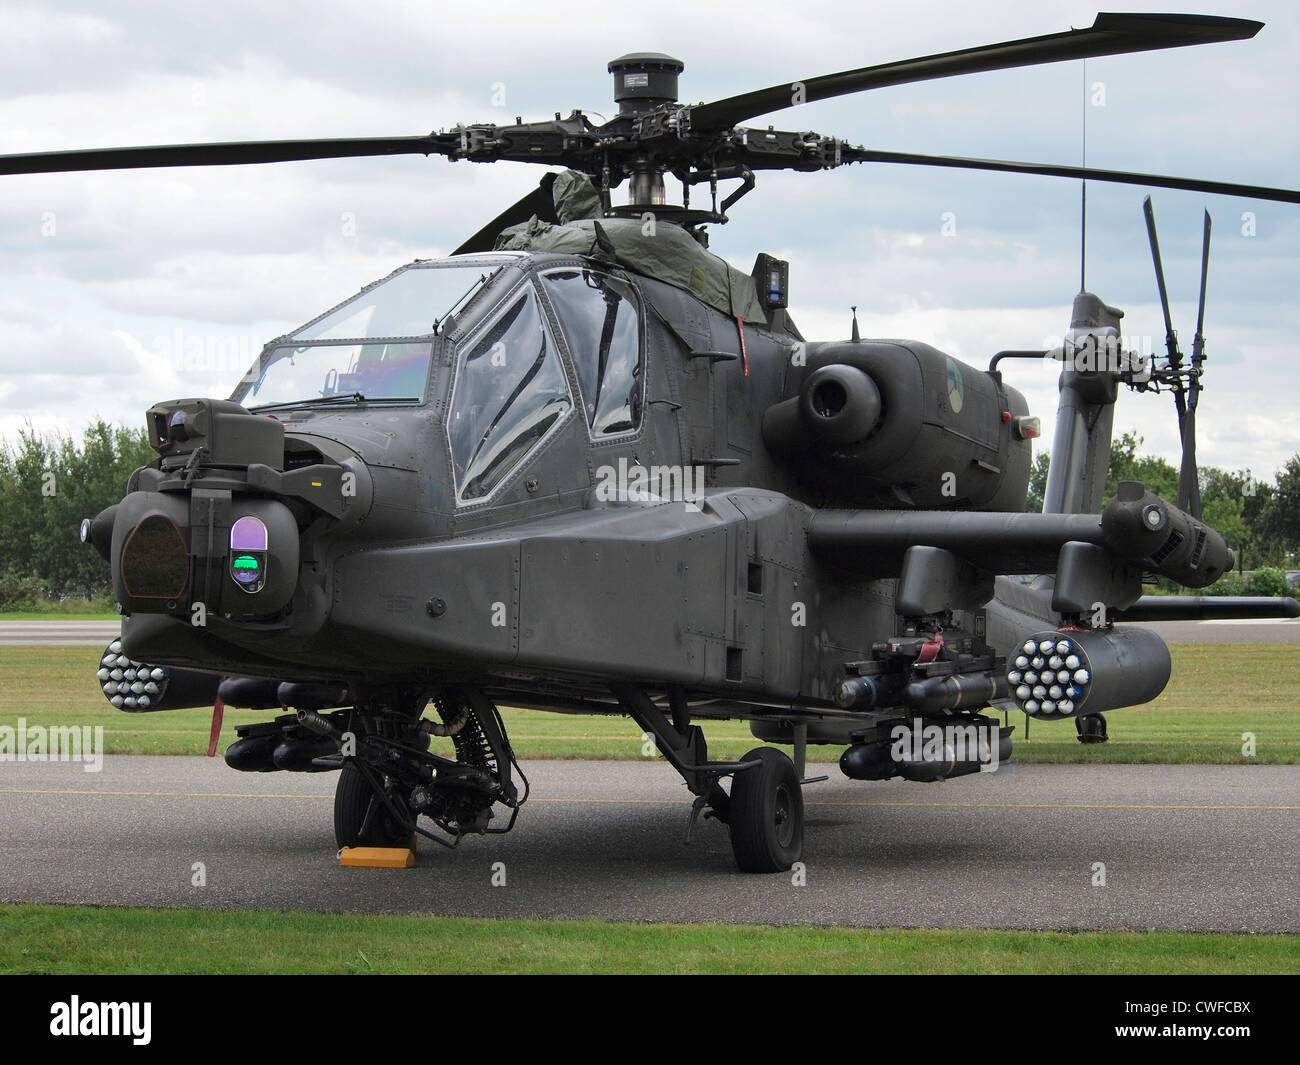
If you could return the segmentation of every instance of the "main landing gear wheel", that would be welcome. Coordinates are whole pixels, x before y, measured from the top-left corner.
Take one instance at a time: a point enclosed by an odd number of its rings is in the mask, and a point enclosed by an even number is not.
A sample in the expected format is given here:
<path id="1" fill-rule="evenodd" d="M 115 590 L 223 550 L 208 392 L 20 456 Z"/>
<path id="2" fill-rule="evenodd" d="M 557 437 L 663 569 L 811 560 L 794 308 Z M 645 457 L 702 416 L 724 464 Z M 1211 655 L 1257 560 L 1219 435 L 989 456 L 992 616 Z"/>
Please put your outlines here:
<path id="1" fill-rule="evenodd" d="M 761 765 L 735 773 L 732 784 L 728 815 L 733 852 L 739 868 L 747 872 L 777 872 L 788 870 L 803 854 L 804 811 L 800 780 L 793 763 L 785 754 L 771 747 L 752 749 L 741 761 L 760 761 Z"/>
<path id="2" fill-rule="evenodd" d="M 362 846 L 383 847 L 410 847 L 413 834 L 396 823 L 391 813 L 372 789 L 366 777 L 352 765 L 348 764 L 340 772 L 334 802 L 334 820 L 336 840 L 338 848 Z M 400 809 L 406 809 L 400 798 L 394 798 Z"/>

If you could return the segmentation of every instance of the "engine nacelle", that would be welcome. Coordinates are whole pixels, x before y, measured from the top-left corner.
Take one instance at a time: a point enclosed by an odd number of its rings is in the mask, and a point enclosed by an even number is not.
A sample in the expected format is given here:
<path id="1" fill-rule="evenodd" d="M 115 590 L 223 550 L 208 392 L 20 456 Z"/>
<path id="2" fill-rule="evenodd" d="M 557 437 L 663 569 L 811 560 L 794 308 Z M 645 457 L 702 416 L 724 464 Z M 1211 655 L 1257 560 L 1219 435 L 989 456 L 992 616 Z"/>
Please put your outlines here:
<path id="1" fill-rule="evenodd" d="M 1026 402 L 1018 392 L 1005 386 L 998 374 L 974 369 L 925 344 L 909 341 L 852 341 L 808 345 L 807 368 L 797 394 L 769 407 L 763 418 L 763 440 L 771 451 L 796 461 L 799 476 L 849 506 L 1021 511 L 1024 505 L 1031 462 Z"/>

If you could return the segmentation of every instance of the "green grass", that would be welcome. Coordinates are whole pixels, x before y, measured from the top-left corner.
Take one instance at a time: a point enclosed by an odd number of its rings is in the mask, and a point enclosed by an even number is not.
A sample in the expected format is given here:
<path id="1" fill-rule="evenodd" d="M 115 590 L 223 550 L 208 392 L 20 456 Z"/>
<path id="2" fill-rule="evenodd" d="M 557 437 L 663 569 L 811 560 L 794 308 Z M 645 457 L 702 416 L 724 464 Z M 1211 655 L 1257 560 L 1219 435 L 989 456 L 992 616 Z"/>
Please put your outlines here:
<path id="1" fill-rule="evenodd" d="M 1300 755 L 1300 649 L 1288 644 L 1173 644 L 1174 674 L 1165 694 L 1148 705 L 1108 714 L 1110 742 L 1100 745 L 1080 745 L 1071 723 L 1030 722 L 1026 740 L 1024 715 L 1012 715 L 1009 723 L 1016 725 L 1014 760 L 1020 762 L 1205 763 L 1297 764 Z M 128 715 L 106 704 L 94 676 L 99 654 L 95 648 L 0 647 L 0 725 L 15 725 L 21 716 L 31 725 L 103 725 L 106 753 L 199 754 L 207 749 L 211 712 L 206 709 Z M 565 715 L 509 708 L 503 712 L 516 749 L 522 758 L 636 759 L 644 756 L 641 730 L 627 718 Z M 758 744 L 744 722 L 704 722 L 711 755 L 734 759 Z M 234 740 L 236 723 L 267 720 L 268 711 L 227 711 L 221 748 Z M 810 760 L 835 761 L 841 752 L 838 747 L 811 747 Z M 1242 735 L 1255 734 L 1256 757 L 1242 757 Z"/>
<path id="2" fill-rule="evenodd" d="M 339 915 L 257 911 L 159 910 L 40 905 L 0 905 L 0 974 L 173 973 L 853 973 L 1231 974 L 1300 972 L 1300 936 L 1143 932 L 1079 933 L 653 924 L 583 920 L 496 919 L 382 915 Z"/>
<path id="3" fill-rule="evenodd" d="M 63 620 L 116 620 L 120 617 L 111 604 L 104 601 L 81 598 L 53 599 L 38 598 L 31 609 L 9 609 L 0 607 L 0 621 Z"/>

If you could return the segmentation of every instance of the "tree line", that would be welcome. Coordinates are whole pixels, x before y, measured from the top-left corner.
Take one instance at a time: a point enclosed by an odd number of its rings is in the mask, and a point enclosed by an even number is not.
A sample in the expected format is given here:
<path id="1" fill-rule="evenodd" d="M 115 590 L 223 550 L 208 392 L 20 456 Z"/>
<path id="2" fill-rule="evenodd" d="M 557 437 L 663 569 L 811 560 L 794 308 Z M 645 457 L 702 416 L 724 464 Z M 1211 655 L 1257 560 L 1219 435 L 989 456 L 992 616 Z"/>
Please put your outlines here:
<path id="1" fill-rule="evenodd" d="M 33 610 L 63 599 L 97 600 L 111 609 L 109 566 L 94 549 L 80 542 L 80 522 L 121 499 L 131 472 L 155 458 L 144 429 L 128 430 L 98 420 L 88 427 L 79 443 L 67 435 L 41 435 L 29 426 L 19 432 L 17 441 L 0 443 L 0 542 L 5 546 L 0 559 L 0 610 Z"/>

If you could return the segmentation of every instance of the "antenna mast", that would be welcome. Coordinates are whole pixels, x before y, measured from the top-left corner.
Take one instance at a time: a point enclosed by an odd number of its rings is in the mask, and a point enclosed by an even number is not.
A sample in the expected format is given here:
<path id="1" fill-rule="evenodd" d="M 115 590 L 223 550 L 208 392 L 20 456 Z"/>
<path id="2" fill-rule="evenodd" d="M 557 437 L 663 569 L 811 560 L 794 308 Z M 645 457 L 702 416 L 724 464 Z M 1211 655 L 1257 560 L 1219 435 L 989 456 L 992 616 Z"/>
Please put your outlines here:
<path id="1" fill-rule="evenodd" d="M 1080 243 L 1080 292 L 1086 291 L 1086 190 L 1087 182 L 1085 177 L 1081 182 L 1081 220 Z M 1081 131 L 1082 138 L 1081 165 L 1087 167 L 1087 144 L 1086 133 L 1088 106 L 1087 59 L 1082 60 L 1083 82 L 1082 105 L 1083 109 Z"/>

